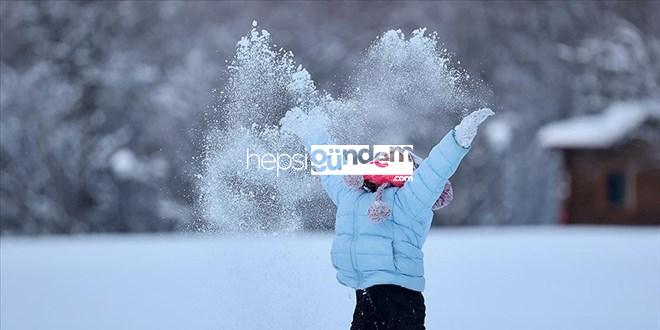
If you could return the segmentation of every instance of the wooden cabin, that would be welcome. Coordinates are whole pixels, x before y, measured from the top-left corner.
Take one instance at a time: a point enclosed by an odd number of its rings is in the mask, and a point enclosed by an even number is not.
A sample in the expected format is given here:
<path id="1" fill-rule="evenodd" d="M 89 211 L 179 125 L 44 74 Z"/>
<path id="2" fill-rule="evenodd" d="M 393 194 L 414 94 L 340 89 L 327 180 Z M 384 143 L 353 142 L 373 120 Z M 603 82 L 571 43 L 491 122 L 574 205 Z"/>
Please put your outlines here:
<path id="1" fill-rule="evenodd" d="M 600 114 L 577 117 L 548 124 L 539 131 L 538 137 L 541 144 L 545 147 L 561 151 L 564 160 L 565 190 L 561 222 L 573 224 L 660 225 L 660 101 L 655 101 L 615 103 Z"/>

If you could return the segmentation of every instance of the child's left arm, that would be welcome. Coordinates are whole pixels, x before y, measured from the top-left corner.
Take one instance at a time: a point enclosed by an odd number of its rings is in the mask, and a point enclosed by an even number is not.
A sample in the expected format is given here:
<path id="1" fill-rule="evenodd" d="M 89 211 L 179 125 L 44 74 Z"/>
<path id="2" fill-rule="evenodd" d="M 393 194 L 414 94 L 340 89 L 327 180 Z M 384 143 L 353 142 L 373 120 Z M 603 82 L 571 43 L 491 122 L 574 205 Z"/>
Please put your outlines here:
<path id="1" fill-rule="evenodd" d="M 446 182 L 455 172 L 464 156 L 469 152 L 471 143 L 476 136 L 478 127 L 485 119 L 494 114 L 490 109 L 485 108 L 476 111 L 468 115 L 433 148 L 428 156 L 414 173 L 411 181 L 406 182 L 404 186 L 397 191 L 396 197 L 405 208 L 413 215 L 422 210 L 431 209 L 438 198 L 442 193 Z"/>

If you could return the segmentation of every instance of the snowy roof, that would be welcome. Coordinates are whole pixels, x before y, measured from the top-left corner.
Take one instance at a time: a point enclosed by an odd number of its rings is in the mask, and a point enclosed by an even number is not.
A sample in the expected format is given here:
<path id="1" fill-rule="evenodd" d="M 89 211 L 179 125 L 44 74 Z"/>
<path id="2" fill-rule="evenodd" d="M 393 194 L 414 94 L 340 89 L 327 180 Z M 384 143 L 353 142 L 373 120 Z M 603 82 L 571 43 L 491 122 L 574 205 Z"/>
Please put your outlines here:
<path id="1" fill-rule="evenodd" d="M 624 102 L 614 103 L 601 113 L 593 115 L 585 115 L 554 122 L 546 125 L 539 130 L 537 137 L 542 146 L 548 148 L 608 148 L 642 125 L 651 118 L 660 119 L 660 102 L 656 101 Z"/>

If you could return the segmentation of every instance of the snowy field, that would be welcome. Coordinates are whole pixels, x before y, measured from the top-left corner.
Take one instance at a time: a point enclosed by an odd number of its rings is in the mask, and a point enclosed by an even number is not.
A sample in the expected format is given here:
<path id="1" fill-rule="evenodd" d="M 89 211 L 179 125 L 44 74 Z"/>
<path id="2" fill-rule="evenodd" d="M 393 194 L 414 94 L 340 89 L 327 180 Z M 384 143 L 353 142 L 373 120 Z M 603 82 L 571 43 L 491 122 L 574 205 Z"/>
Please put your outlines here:
<path id="1" fill-rule="evenodd" d="M 336 284 L 329 259 L 330 234 L 309 234 L 256 237 L 189 236 L 182 235 L 69 237 L 38 239 L 1 239 L 1 330 L 44 329 L 328 329 L 348 329 L 354 302 L 353 292 Z M 595 329 L 657 330 L 660 326 L 660 229 L 538 227 L 503 229 L 454 229 L 433 231 L 425 247 L 427 280 L 427 325 L 429 329 L 480 330 L 484 329 L 521 330 Z"/>

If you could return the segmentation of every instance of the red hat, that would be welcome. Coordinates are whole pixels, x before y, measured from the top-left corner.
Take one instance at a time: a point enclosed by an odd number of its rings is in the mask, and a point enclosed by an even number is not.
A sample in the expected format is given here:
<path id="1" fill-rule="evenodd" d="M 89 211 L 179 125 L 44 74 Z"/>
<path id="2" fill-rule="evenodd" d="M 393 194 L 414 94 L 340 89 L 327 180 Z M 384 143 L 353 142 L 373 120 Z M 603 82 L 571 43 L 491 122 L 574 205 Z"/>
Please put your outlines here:
<path id="1" fill-rule="evenodd" d="M 390 186 L 398 187 L 402 187 L 406 181 L 401 179 L 405 177 L 409 177 L 411 175 L 364 175 L 363 180 L 371 183 L 378 187 L 386 183 L 390 183 Z M 416 169 L 421 163 L 422 159 L 416 155 L 411 152 L 409 156 L 413 163 L 413 168 Z M 368 163 L 377 166 L 382 167 L 387 166 L 387 164 L 381 165 L 380 161 L 372 161 Z"/>
<path id="2" fill-rule="evenodd" d="M 398 187 L 402 187 L 406 181 L 399 179 L 405 175 L 364 175 L 363 178 L 364 181 L 367 181 L 379 186 L 383 184 L 388 183 L 393 186 Z M 396 177 L 398 180 L 394 181 Z M 404 176 L 407 177 L 407 175 Z"/>

